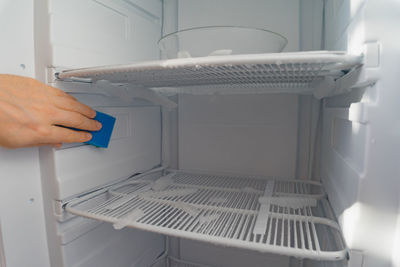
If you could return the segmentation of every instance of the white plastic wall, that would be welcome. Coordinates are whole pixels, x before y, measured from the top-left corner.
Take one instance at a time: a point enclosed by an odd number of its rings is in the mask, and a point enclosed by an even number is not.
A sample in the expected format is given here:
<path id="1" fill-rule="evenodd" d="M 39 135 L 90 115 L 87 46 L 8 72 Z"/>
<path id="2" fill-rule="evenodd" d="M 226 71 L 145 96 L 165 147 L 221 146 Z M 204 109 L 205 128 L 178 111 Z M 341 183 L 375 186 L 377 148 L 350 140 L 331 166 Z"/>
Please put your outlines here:
<path id="1" fill-rule="evenodd" d="M 41 183 L 37 148 L 10 150 L 0 148 L 0 264 L 9 267 L 35 266 L 48 267 L 49 263 L 44 218 Z M 14 0 L 1 0 L 0 5 L 0 33 L 1 37 L 0 48 L 0 73 L 5 73 L 35 77 L 34 22 L 34 1 Z"/>
<path id="2" fill-rule="evenodd" d="M 180 95 L 179 100 L 179 168 L 189 170 L 206 170 L 210 172 L 224 172 L 240 174 L 272 176 L 294 178 L 296 170 L 296 161 L 298 125 L 298 95 L 225 95 L 203 96 Z"/>
<path id="3" fill-rule="evenodd" d="M 300 9 L 299 13 L 300 19 L 300 28 L 299 38 L 300 50 L 304 51 L 317 50 L 322 50 L 323 44 L 323 32 L 324 28 L 323 23 L 323 16 L 324 0 L 300 0 L 299 3 Z"/>
<path id="4" fill-rule="evenodd" d="M 378 79 L 377 83 L 373 86 L 356 90 L 351 94 L 326 100 L 323 116 L 323 128 L 321 178 L 328 193 L 330 201 L 339 219 L 349 249 L 359 249 L 364 255 L 362 261 L 362 267 L 391 266 L 398 263 L 399 246 L 396 242 L 396 235 L 399 231 L 398 227 L 400 186 L 399 173 L 400 143 L 399 104 L 400 94 L 398 88 L 398 58 L 400 58 L 400 39 L 397 34 L 400 17 L 400 3 L 396 1 L 385 1 L 371 0 L 367 1 L 344 0 L 340 1 L 327 1 L 326 16 L 326 49 L 343 49 L 353 53 L 365 52 L 365 64 L 358 81 L 362 81 L 368 79 Z"/>
<path id="5" fill-rule="evenodd" d="M 129 228 L 118 230 L 113 229 L 112 225 L 107 223 L 103 223 L 84 235 L 71 241 L 66 244 L 63 244 L 62 249 L 64 257 L 63 266 L 84 267 L 111 267 L 137 267 L 148 266 L 164 251 L 164 237 L 160 235 Z"/>
<path id="6" fill-rule="evenodd" d="M 5 261 L 7 267 L 32 266 L 49 266 L 44 218 L 42 203 L 42 194 L 39 165 L 37 149 L 19 149 L 11 151 L 4 149 L 0 149 L 0 167 L 1 171 L 0 180 L 0 218 L 2 238 L 2 242 L 4 246 L 4 259 L 0 259 Z M 25 257 L 20 257 L 22 253 Z"/>
<path id="7" fill-rule="evenodd" d="M 230 267 L 245 267 L 243 266 L 260 267 L 270 266 L 277 267 L 288 267 L 290 259 L 291 258 L 275 254 L 262 253 L 240 249 L 217 246 L 210 244 L 205 245 L 204 243 L 183 239 L 180 244 L 181 250 L 181 258 L 186 261 L 204 264 L 207 266 Z"/>
<path id="8" fill-rule="evenodd" d="M 200 1 L 192 0 L 178 0 L 178 28 L 179 30 L 188 28 L 206 26 L 230 25 L 235 26 L 244 26 L 262 28 L 280 33 L 288 39 L 288 44 L 284 51 L 299 51 L 299 0 L 272 0 L 268 1 L 256 0 L 245 1 L 237 0 L 204 0 Z M 206 42 L 209 40 L 195 40 L 200 46 L 202 42 Z"/>
<path id="9" fill-rule="evenodd" d="M 100 148 L 88 145 L 73 147 L 67 146 L 61 149 L 53 149 L 47 148 L 41 149 L 42 173 L 46 178 L 46 182 L 54 184 L 53 199 L 62 200 L 75 196 L 94 189 L 122 178 L 126 178 L 136 173 L 141 173 L 161 164 L 161 113 L 159 107 L 94 107 L 100 111 L 109 114 L 115 117 L 116 121 L 108 148 Z"/>
<path id="10" fill-rule="evenodd" d="M 392 251 L 392 258 L 393 266 L 398 267 L 400 267 L 400 254 L 397 252 L 400 251 L 400 201 L 399 199 L 398 205 L 399 207 L 397 215 L 397 220 L 396 231 L 394 237 L 394 241 Z"/>
<path id="11" fill-rule="evenodd" d="M 348 51 L 351 53 L 362 52 L 361 44 L 365 41 L 365 26 L 364 7 L 367 2 L 366 0 L 341 0 L 339 1 L 333 0 L 326 1 L 325 16 L 325 30 L 324 39 L 325 49 L 332 50 L 341 50 Z"/>
<path id="12" fill-rule="evenodd" d="M 1 230 L 1 220 L 0 223 L 0 267 L 5 267 L 5 256 L 3 240 Z"/>
<path id="13" fill-rule="evenodd" d="M 56 0 L 49 0 L 50 38 L 52 57 L 51 65 L 56 67 L 73 68 L 113 64 L 121 64 L 144 60 L 159 59 L 159 52 L 157 42 L 161 35 L 161 20 L 162 6 L 160 0 L 75 0 L 70 1 Z"/>

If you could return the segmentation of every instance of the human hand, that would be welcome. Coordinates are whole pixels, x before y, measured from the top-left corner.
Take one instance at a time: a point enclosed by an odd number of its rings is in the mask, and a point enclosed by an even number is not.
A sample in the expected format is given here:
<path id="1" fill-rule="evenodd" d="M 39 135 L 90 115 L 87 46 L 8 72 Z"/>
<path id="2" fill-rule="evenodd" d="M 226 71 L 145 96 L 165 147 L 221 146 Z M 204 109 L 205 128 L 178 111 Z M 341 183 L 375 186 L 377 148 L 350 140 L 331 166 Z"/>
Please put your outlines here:
<path id="1" fill-rule="evenodd" d="M 63 143 L 84 142 L 89 141 L 92 137 L 90 133 L 83 131 L 77 131 L 65 128 L 60 126 L 71 127 L 84 130 L 95 131 L 101 129 L 101 124 L 93 119 L 96 115 L 95 110 L 77 101 L 75 98 L 59 89 L 46 85 L 34 79 L 12 75 L 0 75 L 0 146 L 10 148 L 14 148 L 45 145 L 52 145 L 58 147 Z"/>

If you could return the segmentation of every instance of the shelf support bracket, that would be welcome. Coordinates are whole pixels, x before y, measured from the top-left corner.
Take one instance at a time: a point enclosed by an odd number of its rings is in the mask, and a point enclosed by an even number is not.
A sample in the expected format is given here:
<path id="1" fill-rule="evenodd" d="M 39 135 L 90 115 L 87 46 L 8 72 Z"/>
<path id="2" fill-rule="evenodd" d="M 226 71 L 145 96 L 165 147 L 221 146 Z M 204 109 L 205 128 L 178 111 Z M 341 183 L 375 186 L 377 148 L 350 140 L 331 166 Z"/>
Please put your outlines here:
<path id="1" fill-rule="evenodd" d="M 269 217 L 270 209 L 270 205 L 272 205 L 268 202 L 265 202 L 261 204 L 257 217 L 253 231 L 253 234 L 258 235 L 256 234 L 264 235 L 267 229 L 267 225 Z M 265 189 L 263 197 L 269 198 L 272 197 L 274 189 L 275 183 L 272 179 L 271 181 L 268 181 L 266 186 Z"/>
<path id="2" fill-rule="evenodd" d="M 355 89 L 374 85 L 377 81 L 377 78 L 367 78 L 363 69 L 362 66 L 358 66 L 358 67 L 352 70 L 343 76 L 339 78 L 327 77 L 323 80 L 313 84 L 317 88 L 314 93 L 314 96 L 319 99 L 326 97 L 342 94 L 348 93 Z"/>

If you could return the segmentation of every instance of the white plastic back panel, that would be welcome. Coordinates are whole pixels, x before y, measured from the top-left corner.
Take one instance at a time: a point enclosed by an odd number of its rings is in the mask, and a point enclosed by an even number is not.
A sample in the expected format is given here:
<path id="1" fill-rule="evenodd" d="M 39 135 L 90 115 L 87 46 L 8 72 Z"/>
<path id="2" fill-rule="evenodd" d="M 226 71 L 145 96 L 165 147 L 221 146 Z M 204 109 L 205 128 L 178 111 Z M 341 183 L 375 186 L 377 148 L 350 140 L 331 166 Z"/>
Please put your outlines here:
<path id="1" fill-rule="evenodd" d="M 134 6 L 145 13 L 150 16 L 160 17 L 162 12 L 162 6 L 161 4 L 162 0 L 122 0 Z"/>
<path id="2" fill-rule="evenodd" d="M 179 30 L 195 27 L 223 25 L 242 26 L 261 28 L 277 32 L 283 35 L 288 39 L 288 43 L 284 51 L 299 51 L 299 0 L 271 0 L 267 1 L 251 0 L 244 1 L 240 0 L 204 0 L 200 1 L 194 0 L 180 0 L 178 3 L 178 26 Z M 208 42 L 208 40 L 202 40 L 198 39 L 193 41 L 201 45 L 201 42 Z"/>
<path id="3" fill-rule="evenodd" d="M 182 239 L 180 246 L 180 253 L 185 260 L 195 262 L 199 262 L 208 266 L 229 267 L 241 267 L 245 266 L 258 267 L 272 266 L 277 267 L 289 267 L 289 257 L 275 254 L 265 253 L 259 253 L 251 251 L 225 247 L 212 245 L 186 239 Z"/>
<path id="4" fill-rule="evenodd" d="M 52 66 L 67 67 L 79 67 L 125 63 L 143 60 L 158 59 L 159 53 L 157 42 L 161 34 L 161 2 L 157 0 L 146 1 L 122 0 L 74 0 L 70 1 L 50 0 L 50 40 L 52 47 L 53 59 Z"/>
<path id="5" fill-rule="evenodd" d="M 225 95 L 203 96 L 180 95 L 179 100 L 179 168 L 189 170 L 206 170 L 210 172 L 222 172 L 254 174 L 269 176 L 275 176 L 293 178 L 295 174 L 296 164 L 298 101 L 298 96 L 294 95 Z"/>
<path id="6" fill-rule="evenodd" d="M 142 172 L 160 164 L 161 136 L 161 130 L 160 111 L 159 107 L 127 107 L 123 108 L 96 108 L 117 118 L 114 131 L 108 149 L 98 148 L 90 145 L 86 145 L 58 150 L 54 150 L 54 159 L 56 186 L 56 193 L 55 198 L 60 200 L 111 182 L 119 178 L 127 177 L 132 174 Z"/>
<path id="7" fill-rule="evenodd" d="M 321 50 L 323 45 L 322 40 L 322 33 L 324 29 L 323 20 L 323 15 L 324 1 L 318 0 L 299 0 L 300 10 L 300 32 L 299 36 L 300 42 L 300 50 L 304 51 L 317 50 Z"/>

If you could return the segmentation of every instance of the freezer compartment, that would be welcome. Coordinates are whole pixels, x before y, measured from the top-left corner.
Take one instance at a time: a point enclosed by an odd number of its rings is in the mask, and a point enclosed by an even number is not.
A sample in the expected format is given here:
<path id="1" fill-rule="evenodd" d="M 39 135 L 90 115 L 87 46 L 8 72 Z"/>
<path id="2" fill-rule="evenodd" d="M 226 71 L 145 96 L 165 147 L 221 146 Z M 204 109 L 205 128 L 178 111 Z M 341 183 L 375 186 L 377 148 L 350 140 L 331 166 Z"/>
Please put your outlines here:
<path id="1" fill-rule="evenodd" d="M 112 223 L 115 229 L 130 227 L 177 237 L 186 238 L 221 245 L 311 259 L 326 260 L 340 260 L 345 258 L 347 254 L 339 226 L 332 216 L 329 204 L 324 196 L 324 191 L 318 182 L 292 180 L 262 179 L 255 177 L 208 175 L 173 171 L 154 181 L 134 179 L 128 181 L 72 201 L 64 207 L 69 213 Z"/>

